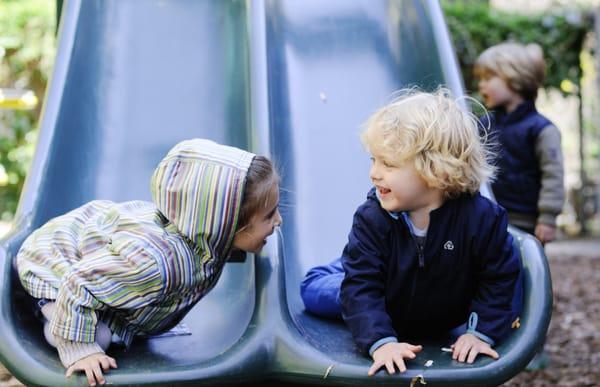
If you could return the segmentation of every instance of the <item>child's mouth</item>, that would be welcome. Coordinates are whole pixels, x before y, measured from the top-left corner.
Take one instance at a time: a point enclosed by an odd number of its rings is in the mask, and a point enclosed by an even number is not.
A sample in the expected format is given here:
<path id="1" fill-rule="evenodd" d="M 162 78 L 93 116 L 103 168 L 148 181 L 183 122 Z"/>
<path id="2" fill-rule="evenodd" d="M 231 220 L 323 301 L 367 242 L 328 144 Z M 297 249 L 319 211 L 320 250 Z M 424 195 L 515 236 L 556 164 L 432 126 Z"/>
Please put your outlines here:
<path id="1" fill-rule="evenodd" d="M 391 192 L 391 190 L 386 188 L 381 187 L 377 187 L 377 189 L 380 195 L 385 195 Z"/>

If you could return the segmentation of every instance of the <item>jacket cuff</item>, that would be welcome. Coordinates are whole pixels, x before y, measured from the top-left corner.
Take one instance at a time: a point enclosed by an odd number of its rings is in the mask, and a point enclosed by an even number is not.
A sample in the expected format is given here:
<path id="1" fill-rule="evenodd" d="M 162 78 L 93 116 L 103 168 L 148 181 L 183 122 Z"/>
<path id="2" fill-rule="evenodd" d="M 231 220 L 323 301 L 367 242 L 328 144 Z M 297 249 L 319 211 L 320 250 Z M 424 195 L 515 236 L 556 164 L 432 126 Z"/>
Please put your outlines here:
<path id="1" fill-rule="evenodd" d="M 481 340 L 487 343 L 491 346 L 494 346 L 495 343 L 494 340 L 487 336 L 482 333 L 475 330 L 467 330 L 466 333 L 472 334 Z"/>
<path id="2" fill-rule="evenodd" d="M 538 217 L 537 222 L 543 224 L 551 226 L 556 227 L 556 221 L 557 215 L 550 213 L 541 213 Z"/>
<path id="3" fill-rule="evenodd" d="M 97 353 L 105 353 L 99 345 L 95 342 L 88 343 L 84 342 L 77 342 L 64 339 L 54 334 L 53 336 L 60 359 L 65 368 L 69 367 L 74 363 L 90 355 Z"/>
<path id="4" fill-rule="evenodd" d="M 380 347 L 388 343 L 397 343 L 398 341 L 396 337 L 390 336 L 389 337 L 385 337 L 377 341 L 370 347 L 369 351 L 369 355 L 372 357 L 374 352 Z"/>
<path id="5" fill-rule="evenodd" d="M 491 346 L 494 346 L 495 343 L 493 339 L 492 339 L 488 336 L 476 330 L 476 329 L 478 322 L 478 315 L 476 312 L 472 312 L 469 317 L 467 325 L 467 329 L 466 333 L 468 333 L 472 334 L 481 340 L 487 343 Z"/>

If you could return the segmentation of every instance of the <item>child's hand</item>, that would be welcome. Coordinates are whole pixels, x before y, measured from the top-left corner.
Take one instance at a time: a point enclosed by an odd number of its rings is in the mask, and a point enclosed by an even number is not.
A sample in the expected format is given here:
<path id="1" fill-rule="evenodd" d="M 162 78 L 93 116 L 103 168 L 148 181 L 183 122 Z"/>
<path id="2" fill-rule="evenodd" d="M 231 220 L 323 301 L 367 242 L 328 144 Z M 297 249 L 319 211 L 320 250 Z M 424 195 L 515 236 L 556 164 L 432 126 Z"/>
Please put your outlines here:
<path id="1" fill-rule="evenodd" d="M 453 359 L 462 362 L 473 363 L 478 354 L 485 354 L 491 357 L 495 360 L 499 358 L 499 354 L 494 350 L 493 350 L 489 344 L 481 340 L 474 335 L 469 333 L 467 333 L 460 336 L 454 345 L 452 345 L 453 353 Z"/>
<path id="2" fill-rule="evenodd" d="M 96 386 L 96 381 L 100 384 L 104 384 L 105 382 L 102 371 L 107 372 L 111 368 L 117 368 L 117 364 L 115 359 L 106 355 L 103 353 L 95 353 L 77 361 L 68 368 L 65 375 L 68 379 L 75 371 L 84 371 L 88 380 L 89 386 Z"/>
<path id="3" fill-rule="evenodd" d="M 556 239 L 556 227 L 541 223 L 537 223 L 535 230 L 535 235 L 540 241 L 543 244 L 550 242 Z"/>
<path id="4" fill-rule="evenodd" d="M 423 348 L 419 345 L 417 346 L 406 343 L 386 343 L 373 352 L 373 364 L 369 370 L 367 375 L 372 376 L 383 366 L 385 366 L 389 374 L 395 374 L 395 369 L 394 364 L 397 366 L 400 372 L 405 372 L 406 370 L 403 358 L 413 359 L 416 357 L 416 353 L 420 352 Z"/>

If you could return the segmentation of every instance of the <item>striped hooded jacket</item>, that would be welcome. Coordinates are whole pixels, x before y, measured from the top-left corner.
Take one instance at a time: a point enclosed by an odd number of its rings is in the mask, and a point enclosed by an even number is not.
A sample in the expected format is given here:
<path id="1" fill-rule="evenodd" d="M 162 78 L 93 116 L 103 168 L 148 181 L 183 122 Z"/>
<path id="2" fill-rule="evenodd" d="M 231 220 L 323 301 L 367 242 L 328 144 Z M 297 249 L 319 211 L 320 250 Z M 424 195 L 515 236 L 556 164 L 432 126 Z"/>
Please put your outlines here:
<path id="1" fill-rule="evenodd" d="M 246 175 L 254 154 L 235 148 L 220 145 L 208 140 L 194 139 L 177 144 L 159 164 L 150 180 L 153 202 L 133 201 L 119 204 L 108 201 L 94 201 L 52 220 L 30 235 L 19 251 L 16 260 L 20 281 L 32 297 L 56 300 L 54 316 L 50 322 L 51 332 L 62 343 L 94 345 L 97 321 L 101 320 L 128 345 L 137 333 L 154 334 L 170 329 L 214 286 L 231 251 L 240 208 Z M 65 350 L 57 347 L 66 366 L 78 359 L 66 359 Z M 88 352 L 102 352 L 92 348 Z"/>

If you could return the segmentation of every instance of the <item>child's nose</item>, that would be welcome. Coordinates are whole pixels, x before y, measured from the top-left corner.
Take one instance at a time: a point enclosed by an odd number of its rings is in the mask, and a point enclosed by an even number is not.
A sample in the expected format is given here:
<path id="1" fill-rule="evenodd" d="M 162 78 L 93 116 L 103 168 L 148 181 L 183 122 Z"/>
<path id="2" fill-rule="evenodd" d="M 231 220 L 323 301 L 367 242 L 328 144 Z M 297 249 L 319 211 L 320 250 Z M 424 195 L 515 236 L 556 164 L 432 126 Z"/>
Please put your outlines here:
<path id="1" fill-rule="evenodd" d="M 382 179 L 381 178 L 378 168 L 374 165 L 372 165 L 370 169 L 369 176 L 372 181 L 378 180 Z"/>
<path id="2" fill-rule="evenodd" d="M 279 210 L 278 210 L 276 214 L 276 218 L 274 223 L 276 227 L 280 227 L 281 226 L 283 221 L 280 213 Z"/>

